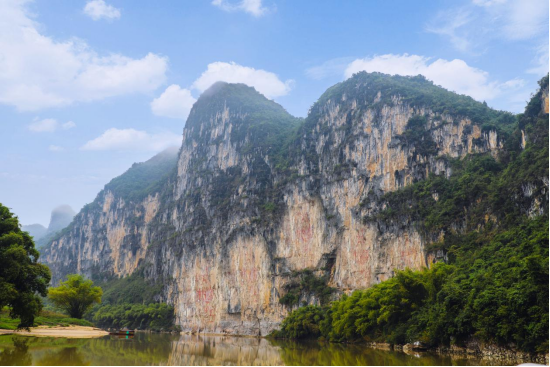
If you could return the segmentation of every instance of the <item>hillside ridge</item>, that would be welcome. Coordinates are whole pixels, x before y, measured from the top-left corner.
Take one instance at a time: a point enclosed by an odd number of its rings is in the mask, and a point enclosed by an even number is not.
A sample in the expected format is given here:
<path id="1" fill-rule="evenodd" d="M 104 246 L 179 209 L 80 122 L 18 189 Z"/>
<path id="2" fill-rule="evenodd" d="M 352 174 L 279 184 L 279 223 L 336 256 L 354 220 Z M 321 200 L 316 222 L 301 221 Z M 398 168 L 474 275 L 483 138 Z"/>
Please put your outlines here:
<path id="1" fill-rule="evenodd" d="M 206 92 L 193 107 L 183 131 L 183 140 L 174 171 L 154 190 L 132 198 L 108 189 L 77 216 L 72 226 L 44 250 L 43 260 L 52 268 L 54 284 L 68 273 L 78 272 L 98 280 L 129 276 L 139 270 L 148 281 L 161 286 L 156 299 L 172 304 L 183 330 L 232 334 L 265 335 L 275 329 L 289 312 L 301 304 L 320 304 L 341 294 L 368 287 L 390 278 L 401 268 L 420 269 L 446 257 L 445 249 L 431 246 L 441 235 L 441 231 L 425 231 L 411 213 L 403 211 L 392 217 L 387 211 L 392 194 L 436 176 L 447 181 L 459 167 L 457 163 L 474 156 L 486 156 L 494 160 L 507 159 L 510 141 L 523 131 L 526 141 L 533 138 L 528 130 L 517 130 L 517 117 L 507 112 L 492 110 L 484 104 L 445 90 L 421 77 L 401 77 L 362 72 L 328 89 L 314 105 L 305 119 L 297 119 L 250 87 L 220 83 Z M 461 231 L 463 224 L 449 222 L 443 231 Z M 540 205 L 534 214 L 547 213 L 547 206 Z M 529 191 L 542 192 L 538 180 Z"/>

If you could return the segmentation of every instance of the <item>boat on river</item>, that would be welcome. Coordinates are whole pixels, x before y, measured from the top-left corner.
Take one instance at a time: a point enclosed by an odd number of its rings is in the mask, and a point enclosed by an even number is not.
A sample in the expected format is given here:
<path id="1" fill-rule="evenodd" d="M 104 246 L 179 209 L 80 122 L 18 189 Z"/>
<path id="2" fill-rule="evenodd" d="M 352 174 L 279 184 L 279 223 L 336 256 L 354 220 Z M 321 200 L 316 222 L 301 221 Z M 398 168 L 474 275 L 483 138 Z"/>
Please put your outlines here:
<path id="1" fill-rule="evenodd" d="M 111 335 L 128 336 L 132 336 L 135 334 L 135 330 L 125 328 L 117 330 L 111 331 L 109 331 L 110 336 Z"/>

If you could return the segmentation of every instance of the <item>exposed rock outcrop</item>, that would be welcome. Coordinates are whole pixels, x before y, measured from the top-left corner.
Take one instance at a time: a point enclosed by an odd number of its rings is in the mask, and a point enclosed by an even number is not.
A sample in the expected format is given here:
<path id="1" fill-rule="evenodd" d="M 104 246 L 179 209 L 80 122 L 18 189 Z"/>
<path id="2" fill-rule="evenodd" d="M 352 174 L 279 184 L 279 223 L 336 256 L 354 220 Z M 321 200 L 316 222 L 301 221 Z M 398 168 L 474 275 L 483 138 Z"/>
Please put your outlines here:
<path id="1" fill-rule="evenodd" d="M 290 310 L 279 302 L 295 271 L 311 269 L 329 279 L 328 284 L 343 292 L 364 288 L 391 277 L 396 269 L 410 268 L 419 269 L 446 255 L 426 252 L 427 240 L 410 219 L 404 218 L 390 224 L 363 220 L 378 204 L 376 198 L 434 174 L 449 176 L 452 172 L 450 160 L 475 153 L 490 153 L 496 157 L 504 146 L 497 130 L 483 125 L 483 116 L 499 113 L 471 99 L 448 92 L 419 77 L 407 78 L 362 73 L 329 89 L 312 108 L 305 121 L 292 117 L 280 106 L 243 85 L 219 83 L 203 94 L 192 109 L 184 131 L 175 169 L 144 196 L 132 197 L 108 187 L 90 204 L 78 214 L 69 230 L 45 249 L 42 258 L 52 268 L 54 284 L 68 273 L 78 272 L 90 276 L 112 275 L 126 276 L 143 266 L 145 276 L 164 283 L 162 299 L 174 305 L 178 322 L 184 331 L 255 335 L 266 335 L 276 327 Z M 481 111 L 475 114 L 452 106 L 455 100 Z M 442 94 L 448 102 L 436 102 L 429 96 L 431 92 Z M 398 90 L 396 82 L 403 83 L 410 89 Z"/>

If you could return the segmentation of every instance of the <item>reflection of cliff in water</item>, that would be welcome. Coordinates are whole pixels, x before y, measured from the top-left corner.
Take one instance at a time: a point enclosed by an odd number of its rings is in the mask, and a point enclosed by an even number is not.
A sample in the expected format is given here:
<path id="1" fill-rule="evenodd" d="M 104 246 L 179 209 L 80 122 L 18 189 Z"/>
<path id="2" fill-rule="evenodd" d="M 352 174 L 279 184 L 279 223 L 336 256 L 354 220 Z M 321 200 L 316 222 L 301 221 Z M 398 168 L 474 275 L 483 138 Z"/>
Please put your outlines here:
<path id="1" fill-rule="evenodd" d="M 94 359 L 94 365 L 163 365 L 167 364 L 172 348 L 171 344 L 179 339 L 179 335 L 166 334 L 136 333 L 135 338 L 120 338 L 117 336 L 107 336 L 102 338 L 90 339 L 86 349 L 86 354 Z"/>
<path id="2" fill-rule="evenodd" d="M 445 356 L 420 353 L 410 355 L 400 352 L 371 349 L 362 344 L 355 345 L 328 343 L 317 341 L 294 341 L 272 340 L 244 337 L 136 333 L 134 338 L 122 339 L 115 336 L 109 336 L 93 339 L 74 339 L 9 335 L 0 335 L 0 365 L 461 365 L 500 364 L 498 360 L 481 360 L 472 356 L 467 359 L 458 359 Z"/>
<path id="3" fill-rule="evenodd" d="M 172 348 L 172 352 L 168 361 L 168 365 L 280 365 L 284 364 L 279 352 L 279 348 L 275 347 L 267 340 L 263 339 L 243 337 L 207 336 L 182 335 L 179 341 L 173 343 Z"/>

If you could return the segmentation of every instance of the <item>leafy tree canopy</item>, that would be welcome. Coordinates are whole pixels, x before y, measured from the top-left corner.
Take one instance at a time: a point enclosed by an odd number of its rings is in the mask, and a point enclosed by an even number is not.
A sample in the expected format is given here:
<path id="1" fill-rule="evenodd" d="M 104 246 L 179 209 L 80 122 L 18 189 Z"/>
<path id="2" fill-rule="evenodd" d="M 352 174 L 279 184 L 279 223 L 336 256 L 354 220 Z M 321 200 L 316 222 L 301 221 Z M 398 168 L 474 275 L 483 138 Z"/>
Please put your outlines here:
<path id="1" fill-rule="evenodd" d="M 39 254 L 30 235 L 20 229 L 18 218 L 11 213 L 8 208 L 0 204 L 0 310 L 7 305 L 10 309 L 10 317 L 22 319 L 17 328 L 27 328 L 33 325 L 35 316 L 40 312 L 42 305 L 39 295 L 46 296 L 47 287 L 51 278 L 50 269 L 46 266 L 38 263 Z"/>
<path id="2" fill-rule="evenodd" d="M 81 319 L 86 311 L 95 303 L 101 303 L 102 290 L 100 287 L 94 286 L 92 281 L 86 279 L 82 276 L 77 274 L 67 275 L 67 280 L 61 283 L 60 287 L 50 288 L 48 294 L 49 299 L 58 307 L 65 311 L 73 318 Z"/>

